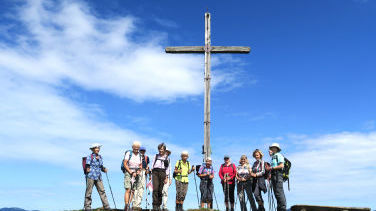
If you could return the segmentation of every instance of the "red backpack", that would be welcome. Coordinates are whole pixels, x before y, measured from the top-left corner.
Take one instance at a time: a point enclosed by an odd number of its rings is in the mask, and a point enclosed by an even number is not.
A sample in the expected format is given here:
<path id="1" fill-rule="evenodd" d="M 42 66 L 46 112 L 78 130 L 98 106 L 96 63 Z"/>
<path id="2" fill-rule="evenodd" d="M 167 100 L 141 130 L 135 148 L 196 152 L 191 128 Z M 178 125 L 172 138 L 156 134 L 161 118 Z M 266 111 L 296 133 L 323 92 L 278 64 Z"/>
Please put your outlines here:
<path id="1" fill-rule="evenodd" d="M 86 167 L 86 165 L 87 157 L 82 157 L 82 165 L 84 173 L 86 176 L 88 173 Z M 94 157 L 92 153 L 91 156 L 91 162 L 92 162 Z M 102 156 L 98 155 L 100 159 L 102 158 L 100 157 Z"/>

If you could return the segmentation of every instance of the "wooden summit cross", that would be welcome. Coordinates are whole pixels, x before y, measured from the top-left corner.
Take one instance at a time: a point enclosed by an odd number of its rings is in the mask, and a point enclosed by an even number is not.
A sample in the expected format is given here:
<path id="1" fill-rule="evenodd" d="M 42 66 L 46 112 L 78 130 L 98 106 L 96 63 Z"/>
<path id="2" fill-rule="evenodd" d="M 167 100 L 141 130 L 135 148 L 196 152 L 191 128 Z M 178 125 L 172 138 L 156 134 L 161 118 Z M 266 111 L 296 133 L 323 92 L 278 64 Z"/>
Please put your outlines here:
<path id="1" fill-rule="evenodd" d="M 166 53 L 205 53 L 205 84 L 204 121 L 204 149 L 203 147 L 204 161 L 211 155 L 210 138 L 210 88 L 211 72 L 210 67 L 211 53 L 241 53 L 245 54 L 250 52 L 250 47 L 225 46 L 211 46 L 210 23 L 211 19 L 210 18 L 210 13 L 206 12 L 205 15 L 205 46 L 191 46 L 169 47 L 165 48 Z"/>

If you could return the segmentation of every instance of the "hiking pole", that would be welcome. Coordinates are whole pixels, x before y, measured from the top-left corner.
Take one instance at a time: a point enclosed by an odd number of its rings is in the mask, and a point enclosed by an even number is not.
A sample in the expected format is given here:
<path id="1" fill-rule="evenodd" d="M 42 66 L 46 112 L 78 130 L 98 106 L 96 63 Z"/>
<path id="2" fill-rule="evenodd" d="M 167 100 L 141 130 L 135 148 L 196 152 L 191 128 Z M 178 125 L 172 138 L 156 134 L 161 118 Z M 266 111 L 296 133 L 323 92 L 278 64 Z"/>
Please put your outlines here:
<path id="1" fill-rule="evenodd" d="M 216 196 L 214 188 L 214 183 L 213 185 L 213 191 L 215 202 L 216 202 L 217 210 L 219 210 L 219 208 Z"/>
<path id="2" fill-rule="evenodd" d="M 273 195 L 274 195 L 274 191 L 272 186 L 270 186 L 271 188 L 271 196 L 272 210 L 276 210 L 276 207 Z"/>
<path id="3" fill-rule="evenodd" d="M 115 208 L 116 209 L 117 209 L 113 194 L 111 186 L 109 180 L 107 172 L 105 172 L 106 176 L 109 186 L 113 201 Z"/>
<path id="4" fill-rule="evenodd" d="M 127 207 L 126 211 L 127 210 L 131 207 L 130 205 L 133 199 L 134 192 L 135 192 L 134 188 L 137 178 L 137 176 L 133 177 L 131 179 L 131 189 L 128 199 L 128 203 L 126 209 Z"/>
<path id="5" fill-rule="evenodd" d="M 146 195 L 146 201 L 145 205 L 146 207 L 146 211 L 148 208 L 148 197 L 150 192 L 147 185 L 148 183 L 148 176 L 146 173 L 146 175 L 145 178 L 146 176 L 145 183 L 145 187 L 147 192 Z"/>
<path id="6" fill-rule="evenodd" d="M 196 179 L 196 174 L 194 174 L 194 178 L 196 190 L 197 201 L 198 203 L 198 208 L 200 208 L 200 204 L 198 194 L 197 184 Z"/>
<path id="7" fill-rule="evenodd" d="M 235 201 L 234 210 L 236 210 L 237 201 L 239 197 L 239 194 L 237 194 L 237 198 L 236 196 Z M 234 180 L 234 182 L 235 182 L 235 181 Z M 239 182 L 238 183 L 239 185 Z M 240 200 L 240 199 L 239 198 L 239 200 Z"/>

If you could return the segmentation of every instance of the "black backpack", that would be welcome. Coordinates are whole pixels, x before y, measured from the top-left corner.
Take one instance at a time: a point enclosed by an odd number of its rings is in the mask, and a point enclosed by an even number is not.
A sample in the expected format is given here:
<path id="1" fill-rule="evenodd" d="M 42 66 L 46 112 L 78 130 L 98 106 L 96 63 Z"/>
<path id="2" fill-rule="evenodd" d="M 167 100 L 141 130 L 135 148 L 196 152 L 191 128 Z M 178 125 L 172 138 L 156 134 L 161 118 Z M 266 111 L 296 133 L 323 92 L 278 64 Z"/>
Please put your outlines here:
<path id="1" fill-rule="evenodd" d="M 290 186 L 289 177 L 290 171 L 292 164 L 290 160 L 288 160 L 285 156 L 284 159 L 284 168 L 282 170 L 282 177 L 284 182 L 288 181 L 288 189 L 290 192 Z M 278 160 L 278 156 L 277 159 L 277 163 L 279 163 Z"/>

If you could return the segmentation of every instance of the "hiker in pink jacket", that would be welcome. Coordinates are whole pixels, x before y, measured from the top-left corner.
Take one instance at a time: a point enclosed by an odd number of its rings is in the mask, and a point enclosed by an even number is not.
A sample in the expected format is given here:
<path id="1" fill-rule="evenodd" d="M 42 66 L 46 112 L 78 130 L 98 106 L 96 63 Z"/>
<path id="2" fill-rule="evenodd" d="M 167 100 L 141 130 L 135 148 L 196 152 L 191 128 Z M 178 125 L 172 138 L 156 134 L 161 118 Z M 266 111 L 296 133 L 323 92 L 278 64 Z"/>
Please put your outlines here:
<path id="1" fill-rule="evenodd" d="M 236 169 L 236 165 L 232 163 L 231 162 L 229 155 L 225 155 L 224 158 L 225 163 L 221 165 L 219 172 L 219 176 L 221 179 L 221 181 L 225 197 L 225 201 L 226 211 L 230 211 L 229 207 L 231 207 L 231 211 L 234 211 L 234 197 L 235 183 Z M 228 206 L 230 202 L 231 206 Z"/>

